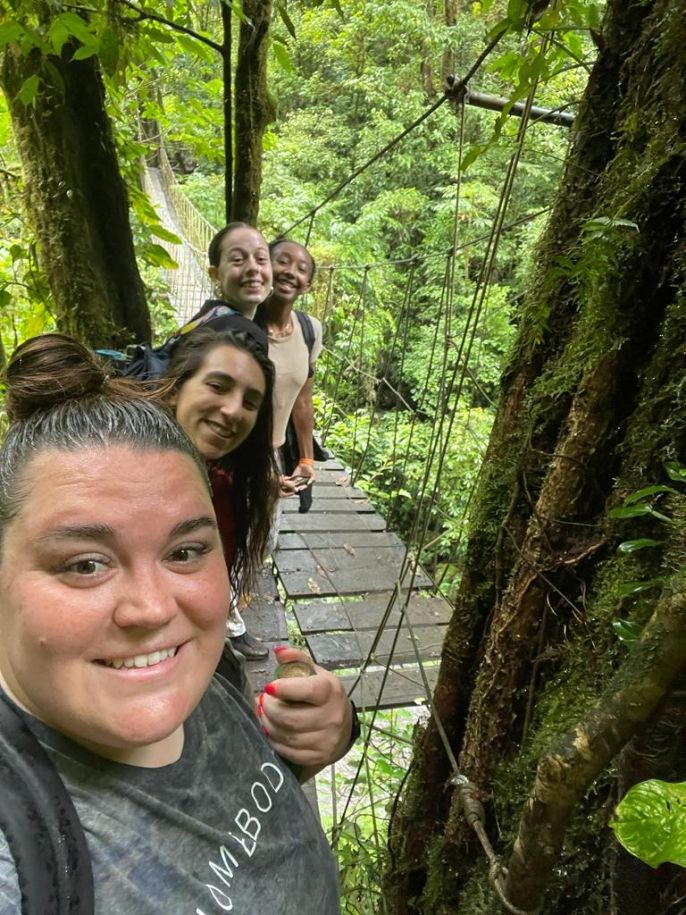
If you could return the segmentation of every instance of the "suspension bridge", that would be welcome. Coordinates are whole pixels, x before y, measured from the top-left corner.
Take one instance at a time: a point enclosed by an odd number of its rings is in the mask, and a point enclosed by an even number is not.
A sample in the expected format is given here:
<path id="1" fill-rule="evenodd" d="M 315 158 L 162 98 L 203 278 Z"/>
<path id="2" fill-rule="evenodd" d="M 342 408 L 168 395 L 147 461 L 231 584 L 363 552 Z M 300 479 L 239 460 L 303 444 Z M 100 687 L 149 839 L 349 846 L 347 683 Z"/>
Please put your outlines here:
<path id="1" fill-rule="evenodd" d="M 250 630 L 270 648 L 288 639 L 296 625 L 296 635 L 319 665 L 340 673 L 353 700 L 362 709 L 386 708 L 411 705 L 422 698 L 435 683 L 442 644 L 452 607 L 435 590 L 431 579 L 359 488 L 352 485 L 351 472 L 334 459 L 318 463 L 313 505 L 309 513 L 300 515 L 298 499 L 285 500 L 278 546 L 273 555 L 273 569 L 278 585 L 268 573 L 263 575 L 245 617 Z M 179 267 L 165 272 L 179 324 L 188 320 L 212 292 L 205 265 L 207 247 L 216 230 L 196 210 L 177 182 L 162 145 L 159 168 L 146 167 L 144 185 L 165 227 L 178 236 L 180 244 L 164 243 Z M 274 662 L 271 655 L 267 662 L 250 661 L 248 667 L 256 691 L 272 678 Z M 289 611 L 292 626 L 290 634 L 284 609 Z"/>

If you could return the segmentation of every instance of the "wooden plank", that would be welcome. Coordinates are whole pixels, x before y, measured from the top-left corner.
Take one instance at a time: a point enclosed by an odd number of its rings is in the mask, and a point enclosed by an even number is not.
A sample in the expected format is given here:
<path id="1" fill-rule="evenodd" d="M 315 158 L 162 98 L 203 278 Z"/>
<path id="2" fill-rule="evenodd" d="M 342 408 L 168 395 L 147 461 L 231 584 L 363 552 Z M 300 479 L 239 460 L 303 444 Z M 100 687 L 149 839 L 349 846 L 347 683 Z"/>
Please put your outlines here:
<path id="1" fill-rule="evenodd" d="M 314 594 L 328 596 L 365 593 L 370 592 L 387 591 L 395 587 L 398 575 L 398 568 L 389 566 L 344 569 L 329 571 L 316 562 L 314 567 L 308 570 L 294 569 L 288 570 L 279 568 L 279 576 L 289 598 L 310 597 Z M 411 573 L 408 569 L 403 582 L 406 586 L 410 582 Z M 419 576 L 415 576 L 414 587 L 419 587 Z M 287 556 L 291 551 L 279 555 Z"/>
<path id="2" fill-rule="evenodd" d="M 314 634 L 306 637 L 309 649 L 318 664 L 329 669 L 360 666 L 367 657 L 376 635 L 372 630 L 359 632 Z M 420 656 L 423 659 L 439 659 L 447 626 L 429 626 L 427 627 L 415 627 L 414 631 Z M 409 632 L 404 626 L 398 637 L 393 655 L 393 664 L 411 663 L 417 660 Z M 395 635 L 393 630 L 386 630 L 382 634 L 372 659 L 375 663 L 384 664 L 388 662 Z"/>
<path id="3" fill-rule="evenodd" d="M 321 481 L 318 478 L 314 485 L 313 496 L 315 500 L 320 496 L 329 499 L 336 499 L 340 500 L 347 499 L 369 499 L 368 494 L 360 489 L 347 486 L 340 486 Z M 284 501 L 288 502 L 289 498 Z"/>
<path id="4" fill-rule="evenodd" d="M 384 591 L 394 588 L 398 580 L 399 566 L 391 566 L 366 567 L 358 568 L 354 567 L 334 570 L 325 569 L 326 574 L 332 585 L 332 594 L 355 594 Z M 414 576 L 413 589 L 432 583 L 426 574 L 421 572 Z M 412 572 L 408 569 L 400 585 L 409 586 Z"/>
<path id="5" fill-rule="evenodd" d="M 367 670 L 362 673 L 358 682 L 355 675 L 340 676 L 346 690 L 360 711 L 377 707 L 383 709 L 412 706 L 416 705 L 418 700 L 426 701 L 425 688 L 418 666 L 390 667 L 384 684 L 384 669 Z M 439 664 L 427 665 L 423 667 L 431 692 L 435 687 L 439 671 Z M 384 690 L 381 694 L 382 682 Z"/>
<path id="6" fill-rule="evenodd" d="M 385 531 L 385 522 L 377 513 L 359 514 L 353 512 L 340 514 L 321 512 L 314 512 L 305 514 L 291 513 L 282 516 L 281 529 L 286 533 L 295 531 L 299 532 L 358 531 Z"/>
<path id="7" fill-rule="evenodd" d="M 325 575 L 312 571 L 291 571 L 280 573 L 281 582 L 289 598 L 318 595 L 331 595 L 336 594 L 336 589 Z"/>
<path id="8" fill-rule="evenodd" d="M 333 581 L 332 573 L 341 573 L 351 572 L 362 578 L 366 570 L 373 570 L 382 579 L 388 580 L 389 573 L 394 583 L 398 575 L 406 554 L 405 546 L 395 547 L 367 547 L 315 550 L 311 551 L 317 563 Z M 432 587 L 432 581 L 423 569 L 419 568 L 414 579 L 413 588 Z M 354 592 L 339 588 L 342 593 L 360 593 L 357 584 Z M 373 590 L 384 590 L 376 585 Z M 405 580 L 409 579 L 409 573 Z"/>
<path id="9" fill-rule="evenodd" d="M 317 476 L 317 484 L 327 485 L 348 486 L 352 485 L 350 473 L 343 469 L 331 469 L 315 467 L 315 471 Z"/>
<path id="10" fill-rule="evenodd" d="M 275 558 L 275 563 L 280 576 L 284 573 L 297 571 L 320 572 L 326 575 L 326 568 L 320 565 L 312 552 L 308 550 L 292 550 L 279 553 Z"/>
<path id="11" fill-rule="evenodd" d="M 366 497 L 355 499 L 339 499 L 326 497 L 322 498 L 320 492 L 314 496 L 310 513 L 315 512 L 331 512 L 338 513 L 343 512 L 364 513 L 376 511 Z M 284 513 L 288 513 L 299 512 L 299 500 L 295 498 L 286 498 L 282 500 L 282 505 Z"/>
<path id="12" fill-rule="evenodd" d="M 432 596 L 420 591 L 414 591 L 411 596 L 406 612 L 412 626 L 448 625 L 453 612 L 449 603 L 440 597 Z M 379 627 L 388 604 L 388 595 L 371 595 L 362 603 L 349 605 L 347 611 L 353 627 L 359 630 L 370 629 L 376 631 Z M 400 607 L 404 605 L 406 593 L 405 591 L 393 608 L 386 623 L 386 628 L 396 627 L 400 619 Z"/>
<path id="13" fill-rule="evenodd" d="M 395 533 L 387 531 L 363 531 L 352 531 L 292 532 L 280 533 L 278 545 L 279 550 L 310 548 L 311 549 L 345 547 L 361 547 L 402 546 L 402 541 Z"/>
<path id="14" fill-rule="evenodd" d="M 332 630 L 376 630 L 380 627 L 393 592 L 384 592 L 379 594 L 367 594 L 362 601 L 301 601 L 295 604 L 294 610 L 297 621 L 304 635 Z M 447 624 L 452 614 L 452 607 L 442 598 L 429 595 L 425 592 L 412 592 L 406 611 L 413 626 L 418 625 Z M 386 623 L 386 628 L 397 626 L 400 616 L 400 607 L 405 605 L 406 594 L 402 594 L 391 610 Z"/>
<path id="15" fill-rule="evenodd" d="M 332 601 L 327 603 L 321 602 L 309 602 L 303 603 L 297 602 L 294 606 L 294 612 L 301 631 L 305 635 L 336 630 L 352 631 L 353 626 L 346 609 L 346 604 L 339 601 Z"/>
<path id="16" fill-rule="evenodd" d="M 336 470 L 340 471 L 344 469 L 343 465 L 337 458 L 333 457 L 323 461 L 319 461 L 315 462 L 316 469 L 329 470 Z"/>
<path id="17" fill-rule="evenodd" d="M 287 533 L 279 532 L 278 543 L 277 550 L 273 553 L 275 560 L 279 551 L 294 549 L 303 549 L 308 547 L 302 535 L 297 533 Z"/>

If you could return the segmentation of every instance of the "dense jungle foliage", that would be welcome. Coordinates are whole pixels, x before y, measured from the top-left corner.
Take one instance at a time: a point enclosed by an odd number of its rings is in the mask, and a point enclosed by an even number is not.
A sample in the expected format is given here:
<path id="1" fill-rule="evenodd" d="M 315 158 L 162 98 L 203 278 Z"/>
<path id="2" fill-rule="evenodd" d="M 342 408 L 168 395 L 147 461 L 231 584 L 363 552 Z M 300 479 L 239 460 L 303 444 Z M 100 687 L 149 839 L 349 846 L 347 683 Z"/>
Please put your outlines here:
<path id="1" fill-rule="evenodd" d="M 536 123 L 528 132 L 501 237 L 478 327 L 470 328 L 471 307 L 519 124 L 492 112 L 446 104 L 292 235 L 308 241 L 320 269 L 308 307 L 326 323 L 327 354 L 316 385 L 321 425 L 330 448 L 353 467 L 401 532 L 410 535 L 418 491 L 438 489 L 437 468 L 425 469 L 436 426 L 452 423 L 452 442 L 442 467 L 439 499 L 431 510 L 423 559 L 452 576 L 467 506 L 489 431 L 501 364 L 510 340 L 534 242 L 543 225 L 569 141 L 568 129 Z M 332 3 L 276 4 L 271 34 L 268 89 L 275 113 L 264 139 L 264 169 L 259 226 L 268 238 L 287 231 L 346 177 L 440 98 L 447 73 L 465 74 L 505 15 L 517 16 L 516 4 L 380 3 L 355 0 L 342 6 Z M 120 164 L 127 182 L 138 258 L 158 339 L 171 331 L 175 320 L 165 293 L 164 270 L 170 259 L 160 244 L 168 236 L 139 186 L 139 161 L 152 145 L 142 139 L 141 124 L 158 124 L 184 190 L 212 225 L 223 225 L 224 183 L 222 80 L 219 54 L 207 44 L 154 20 L 123 19 L 116 28 L 93 16 L 91 38 L 67 10 L 51 23 L 49 37 L 55 49 L 74 34 L 85 46 L 76 54 L 99 53 Z M 575 110 L 595 49 L 586 29 L 599 23 L 599 3 L 569 3 L 550 23 L 566 26 L 543 55 L 537 35 L 508 34 L 471 81 L 470 89 L 520 99 L 537 80 L 536 104 Z M 54 323 L 50 288 L 36 260 L 36 245 L 21 210 L 22 176 L 13 146 L 7 111 L 0 120 L 4 223 L 0 289 L 0 328 L 5 348 Z M 221 30 L 218 4 L 209 3 L 192 10 L 169 2 L 157 13 L 217 41 Z M 446 394 L 441 383 L 453 372 L 465 332 L 472 332 L 469 373 L 460 395 Z M 26 104 L 47 86 L 35 80 L 21 87 Z M 13 36 L 10 19 L 4 23 L 4 41 Z M 455 242 L 459 250 L 453 262 L 445 257 Z"/>

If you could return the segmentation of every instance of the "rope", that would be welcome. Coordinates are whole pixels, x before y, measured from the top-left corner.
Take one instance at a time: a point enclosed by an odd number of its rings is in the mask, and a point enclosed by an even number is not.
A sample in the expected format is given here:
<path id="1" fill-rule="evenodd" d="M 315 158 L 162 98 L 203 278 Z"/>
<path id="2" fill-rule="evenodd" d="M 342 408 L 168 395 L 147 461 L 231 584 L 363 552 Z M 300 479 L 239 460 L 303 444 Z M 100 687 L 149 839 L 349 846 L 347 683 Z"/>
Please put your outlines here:
<path id="1" fill-rule="evenodd" d="M 314 219 L 320 210 L 334 199 L 353 181 L 373 164 L 383 157 L 393 149 L 407 136 L 424 122 L 450 98 L 455 99 L 460 91 L 464 91 L 468 83 L 507 31 L 506 26 L 495 35 L 483 50 L 465 76 L 451 87 L 450 96 L 445 93 L 414 121 L 341 182 L 317 205 L 297 221 L 289 226 L 282 234 L 286 236 L 290 235 L 293 230 L 309 219 L 310 225 L 307 235 L 308 244 Z"/>

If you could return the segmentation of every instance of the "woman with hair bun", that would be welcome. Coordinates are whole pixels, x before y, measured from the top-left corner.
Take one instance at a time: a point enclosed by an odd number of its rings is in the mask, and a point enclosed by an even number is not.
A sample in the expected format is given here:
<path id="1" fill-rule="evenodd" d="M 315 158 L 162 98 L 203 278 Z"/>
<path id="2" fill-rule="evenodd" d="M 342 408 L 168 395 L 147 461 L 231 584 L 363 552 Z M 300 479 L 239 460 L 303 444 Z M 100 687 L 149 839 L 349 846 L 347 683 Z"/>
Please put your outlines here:
<path id="1" fill-rule="evenodd" d="M 335 866 L 324 837 L 297 782 L 265 738 L 247 701 L 234 686 L 212 676 L 223 646 L 229 585 L 204 461 L 169 413 L 122 380 L 108 378 L 85 347 L 56 333 L 28 341 L 14 352 L 6 371 L 7 411 L 11 424 L 0 454 L 0 697 L 35 735 L 62 778 L 83 827 L 91 860 L 96 913 L 259 912 L 268 915 L 333 914 L 339 911 Z M 20 911 L 35 875 L 17 872 L 11 848 L 17 837 L 9 833 L 0 847 L 0 913 Z"/>

